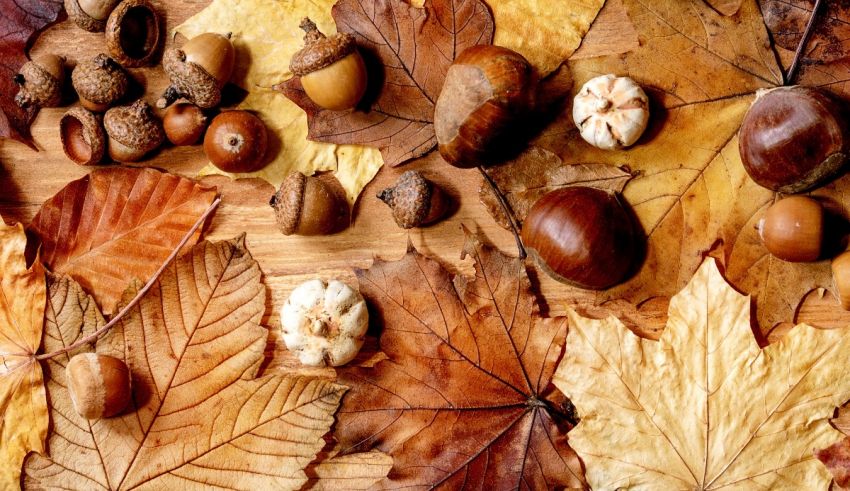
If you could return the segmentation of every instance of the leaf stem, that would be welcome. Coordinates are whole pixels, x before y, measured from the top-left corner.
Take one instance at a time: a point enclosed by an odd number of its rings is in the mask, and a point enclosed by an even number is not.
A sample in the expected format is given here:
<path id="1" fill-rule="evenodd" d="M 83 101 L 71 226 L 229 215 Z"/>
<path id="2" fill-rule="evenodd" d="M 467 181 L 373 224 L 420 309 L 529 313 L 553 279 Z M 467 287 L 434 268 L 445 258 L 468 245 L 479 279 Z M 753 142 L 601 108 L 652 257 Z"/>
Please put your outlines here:
<path id="1" fill-rule="evenodd" d="M 149 290 L 172 261 L 176 258 L 180 251 L 203 224 L 207 218 L 217 207 L 221 201 L 221 196 L 215 199 L 189 230 L 159 268 L 128 304 L 121 309 L 109 322 L 99 329 L 91 334 L 60 350 L 35 356 L 35 360 L 46 360 L 73 351 L 82 346 L 95 341 L 102 335 L 107 332 L 123 318 L 141 299 Z"/>
<path id="2" fill-rule="evenodd" d="M 792 85 L 796 78 L 805 48 L 814 29 L 814 26 L 821 9 L 826 2 L 823 0 L 816 0 L 812 10 L 812 13 L 809 19 L 801 39 L 798 45 L 792 62 L 788 72 L 786 75 L 785 85 Z"/>
<path id="3" fill-rule="evenodd" d="M 516 242 L 519 258 L 524 259 L 528 256 L 519 233 L 519 224 L 506 198 L 490 175 L 489 176 L 482 165 L 476 166 L 495 194 L 500 204 L 503 211 L 507 217 Z"/>

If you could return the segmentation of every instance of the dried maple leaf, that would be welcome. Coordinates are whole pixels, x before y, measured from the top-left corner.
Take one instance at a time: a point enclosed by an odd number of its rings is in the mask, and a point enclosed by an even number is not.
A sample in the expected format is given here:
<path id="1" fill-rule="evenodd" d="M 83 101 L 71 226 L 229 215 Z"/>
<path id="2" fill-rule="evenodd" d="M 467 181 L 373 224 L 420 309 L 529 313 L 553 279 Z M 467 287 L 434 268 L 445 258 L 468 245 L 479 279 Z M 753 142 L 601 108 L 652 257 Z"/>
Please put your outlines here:
<path id="1" fill-rule="evenodd" d="M 20 68 L 27 60 L 26 53 L 34 34 L 56 21 L 63 10 L 62 0 L 0 0 L 0 138 L 7 137 L 23 142 L 35 149 L 30 133 L 29 127 L 37 112 L 37 108 L 22 109 L 13 101 L 18 88 L 13 79 Z"/>
<path id="2" fill-rule="evenodd" d="M 118 325 L 97 342 L 97 352 L 125 359 L 133 374 L 133 398 L 130 408 L 118 417 L 87 422 L 71 410 L 62 367 L 68 358 L 51 359 L 50 401 L 54 427 L 50 442 L 50 456 L 32 455 L 25 463 L 24 485 L 31 488 L 130 489 L 142 487 L 158 489 L 199 489 L 211 486 L 233 489 L 298 489 L 308 480 L 303 470 L 324 445 L 323 436 L 333 422 L 333 413 L 346 389 L 327 380 L 277 375 L 255 378 L 264 357 L 268 331 L 259 324 L 265 308 L 265 288 L 260 281 L 260 268 L 245 248 L 244 237 L 230 241 L 200 244 L 167 268 L 152 288 Z M 97 316 L 65 315 L 63 301 L 45 339 L 46 351 L 67 346 L 79 332 L 92 329 Z M 136 294 L 137 283 L 125 293 L 124 302 Z M 71 298 L 81 298 L 78 291 Z"/>
<path id="3" fill-rule="evenodd" d="M 369 107 L 345 112 L 323 110 L 312 102 L 303 91 L 298 77 L 293 77 L 275 87 L 307 112 L 310 140 L 338 143 L 354 143 L 378 147 L 388 165 L 394 166 L 427 153 L 437 145 L 433 125 L 433 110 L 448 68 L 456 56 L 466 48 L 474 45 L 491 43 L 495 24 L 488 8 L 481 0 L 434 0 L 426 2 L 424 8 L 417 8 L 401 0 L 380 0 L 365 2 L 358 0 L 340 0 L 334 5 L 332 13 L 339 30 L 354 35 L 370 69 L 370 84 L 378 94 L 367 94 L 365 100 Z"/>
<path id="4" fill-rule="evenodd" d="M 639 37 L 634 25 L 629 18 L 622 0 L 607 0 L 582 41 L 580 47 L 570 56 L 571 60 L 585 59 L 615 54 L 622 54 L 632 51 L 640 46 Z"/>
<path id="5" fill-rule="evenodd" d="M 9 226 L 0 221 L 0 305 L 0 415 L 0 489 L 18 489 L 20 480 L 21 464 L 29 451 L 43 452 L 48 428 L 47 402 L 43 380 L 42 367 L 34 357 L 40 345 L 43 331 L 46 293 L 44 268 L 37 262 L 28 270 L 24 256 L 27 240 L 22 225 Z"/>
<path id="6" fill-rule="evenodd" d="M 708 5 L 718 12 L 724 15 L 729 16 L 735 15 L 741 7 L 743 0 L 705 0 Z"/>
<path id="7" fill-rule="evenodd" d="M 501 489 L 575 487 L 585 485 L 581 466 L 568 444 L 566 432 L 572 427 L 569 404 L 549 382 L 561 354 L 566 331 L 565 318 L 542 318 L 523 263 L 484 246 L 468 236 L 463 254 L 475 258 L 477 274 L 474 278 L 452 277 L 440 264 L 411 249 L 399 262 L 376 261 L 370 269 L 358 272 L 361 290 L 384 325 L 379 344 L 388 357 L 373 367 L 344 367 L 339 373 L 340 381 L 352 388 L 339 413 L 335 436 L 345 451 L 379 448 L 395 460 L 387 481 L 377 487 L 420 487 Z"/>
<path id="8" fill-rule="evenodd" d="M 844 439 L 826 448 L 816 450 L 815 455 L 830 471 L 837 485 L 843 488 L 850 486 L 850 438 L 845 437 Z"/>
<path id="9" fill-rule="evenodd" d="M 570 443 L 585 463 L 588 482 L 596 489 L 825 489 L 831 477 L 812 453 L 813 449 L 831 444 L 842 436 L 828 423 L 835 406 L 850 397 L 850 378 L 846 377 L 846 367 L 850 360 L 850 329 L 820 330 L 801 324 L 776 343 L 761 350 L 750 327 L 750 301 L 726 283 L 712 258 L 705 261 L 685 289 L 671 299 L 668 324 L 659 341 L 646 341 L 629 332 L 617 319 L 591 320 L 570 312 L 570 338 L 553 382 L 575 403 L 581 422 L 570 432 Z"/>
<path id="10" fill-rule="evenodd" d="M 818 17 L 816 27 L 811 36 L 804 51 L 806 63 L 825 64 L 848 58 L 850 54 L 850 3 L 838 1 L 826 1 L 824 10 Z M 771 32 L 774 42 L 779 46 L 787 50 L 793 51 L 797 49 L 813 10 L 815 0 L 759 0 L 766 26 Z"/>
<path id="11" fill-rule="evenodd" d="M 392 466 L 393 460 L 390 456 L 378 451 L 365 452 L 345 455 L 338 455 L 322 460 L 315 466 L 307 469 L 310 478 L 307 485 L 303 488 L 318 491 L 333 491 L 343 489 L 347 491 L 365 490 L 370 488 L 379 481 L 386 477 Z"/>
<path id="12" fill-rule="evenodd" d="M 124 289 L 132 279 L 146 280 L 155 272 L 215 198 L 216 191 L 199 185 L 191 180 L 151 169 L 118 167 L 95 171 L 69 184 L 43 205 L 27 229 L 41 240 L 42 259 L 51 271 L 69 274 L 94 296 L 105 313 L 113 313 Z M 187 247 L 195 243 L 201 234 L 199 229 Z"/>

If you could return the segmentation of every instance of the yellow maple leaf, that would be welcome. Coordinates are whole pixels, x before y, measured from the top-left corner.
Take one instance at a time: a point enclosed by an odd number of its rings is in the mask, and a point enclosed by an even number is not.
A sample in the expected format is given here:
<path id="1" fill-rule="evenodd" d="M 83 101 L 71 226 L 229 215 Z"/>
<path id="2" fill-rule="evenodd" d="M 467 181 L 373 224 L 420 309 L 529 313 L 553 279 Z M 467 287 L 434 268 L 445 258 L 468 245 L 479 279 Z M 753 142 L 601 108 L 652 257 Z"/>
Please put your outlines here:
<path id="1" fill-rule="evenodd" d="M 232 39 L 237 52 L 235 69 L 231 81 L 249 92 L 248 96 L 238 107 L 256 112 L 276 136 L 271 139 L 270 151 L 275 152 L 275 159 L 259 172 L 244 174 L 228 174 L 210 165 L 201 170 L 201 175 L 220 174 L 235 177 L 260 177 L 277 187 L 290 171 L 297 170 L 309 175 L 319 171 L 332 171 L 345 188 L 350 202 L 354 202 L 362 189 L 374 176 L 383 164 L 380 152 L 375 148 L 352 145 L 338 145 L 307 141 L 307 116 L 295 103 L 269 89 L 273 85 L 291 77 L 289 62 L 293 54 L 303 46 L 303 32 L 298 26 L 300 19 L 308 15 L 325 34 L 337 32 L 330 12 L 335 0 L 214 0 L 209 6 L 177 27 L 175 31 L 189 38 L 208 32 L 232 33 Z"/>
<path id="2" fill-rule="evenodd" d="M 46 297 L 45 274 L 40 262 L 36 260 L 30 269 L 26 268 L 24 254 L 27 239 L 22 225 L 7 226 L 0 220 L 0 300 L 0 414 L 0 489 L 18 489 L 20 485 L 21 465 L 27 453 L 32 451 L 43 453 L 48 426 L 48 411 L 41 365 L 34 357 L 41 343 Z"/>
<path id="3" fill-rule="evenodd" d="M 750 298 L 734 291 L 722 277 L 713 258 L 705 261 L 687 286 L 671 300 L 668 324 L 658 343 L 638 338 L 613 317 L 602 320 L 586 319 L 570 311 L 571 325 L 565 355 L 554 378 L 556 386 L 575 402 L 581 421 L 570 434 L 570 444 L 585 462 L 587 480 L 596 489 L 826 489 L 831 477 L 811 450 L 828 446 L 843 436 L 828 424 L 835 407 L 850 398 L 850 377 L 845 376 L 850 357 L 850 329 L 820 330 L 801 324 L 778 342 L 762 349 L 757 344 L 750 326 Z"/>

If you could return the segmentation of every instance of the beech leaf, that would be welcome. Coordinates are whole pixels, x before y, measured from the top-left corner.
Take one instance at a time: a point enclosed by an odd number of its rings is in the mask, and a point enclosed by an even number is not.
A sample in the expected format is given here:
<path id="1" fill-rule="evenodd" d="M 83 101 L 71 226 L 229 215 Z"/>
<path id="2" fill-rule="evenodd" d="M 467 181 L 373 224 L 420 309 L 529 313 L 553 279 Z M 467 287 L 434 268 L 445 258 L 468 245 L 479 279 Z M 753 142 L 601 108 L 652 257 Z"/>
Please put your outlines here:
<path id="1" fill-rule="evenodd" d="M 22 65 L 27 62 L 26 52 L 36 33 L 56 21 L 63 10 L 63 2 L 59 0 L 0 0 L 0 64 L 0 138 L 11 138 L 22 142 L 35 149 L 30 133 L 30 125 L 37 113 L 37 108 L 22 109 L 13 101 L 18 91 L 18 87 L 13 79 Z"/>
<path id="2" fill-rule="evenodd" d="M 339 412 L 335 435 L 344 452 L 378 449 L 393 457 L 393 467 L 387 479 L 377 484 L 378 488 L 429 487 L 491 489 L 538 489 L 585 486 L 581 465 L 567 443 L 567 432 L 572 426 L 571 405 L 549 382 L 562 352 L 566 329 L 565 318 L 542 318 L 523 263 L 483 245 L 468 235 L 463 255 L 472 257 L 477 265 L 475 277 L 452 277 L 439 263 L 411 249 L 399 262 L 376 260 L 370 269 L 357 271 L 361 290 L 384 325 L 379 344 L 388 357 L 371 367 L 346 367 L 339 371 L 340 382 L 352 387 Z"/>
<path id="3" fill-rule="evenodd" d="M 21 465 L 28 452 L 44 452 L 48 428 L 48 415 L 42 368 L 34 357 L 40 345 L 43 331 L 46 296 L 45 275 L 43 267 L 37 261 L 30 269 L 26 267 L 25 254 L 27 239 L 21 224 L 10 226 L 0 222 L 0 306 L 0 415 L 0 489 L 18 489 L 20 485 Z"/>
<path id="4" fill-rule="evenodd" d="M 333 421 L 333 414 L 345 389 L 329 380 L 281 375 L 257 376 L 269 332 L 259 324 L 265 309 L 265 287 L 261 284 L 259 267 L 245 247 L 244 237 L 220 243 L 203 242 L 169 266 L 141 301 L 111 330 L 97 342 L 97 352 L 121 358 L 128 364 L 134 377 L 132 405 L 120 416 L 88 422 L 69 410 L 70 406 L 62 366 L 68 358 L 51 359 L 50 403 L 54 426 L 50 442 L 50 457 L 34 454 L 26 461 L 24 483 L 26 488 L 131 489 L 143 487 L 158 489 L 200 489 L 211 486 L 233 489 L 299 489 L 308 479 L 303 470 L 325 444 L 323 438 Z M 71 307 L 77 315 L 65 315 L 64 307 L 58 310 L 44 349 L 61 348 L 99 321 L 99 316 L 78 314 L 90 311 L 81 305 Z M 125 292 L 125 303 L 137 293 L 138 282 Z"/>
<path id="5" fill-rule="evenodd" d="M 736 292 L 722 277 L 713 258 L 706 260 L 685 288 L 671 299 L 666 329 L 658 342 L 638 338 L 613 317 L 594 321 L 569 312 L 571 332 L 563 360 L 555 376 L 555 383 L 575 404 L 581 421 L 570 434 L 570 442 L 585 462 L 588 482 L 595 489 L 638 489 L 644 487 L 671 489 L 801 489 L 826 489 L 830 473 L 814 458 L 813 449 L 834 443 L 843 436 L 829 424 L 835 406 L 850 398 L 850 378 L 846 377 L 846 367 L 850 360 L 850 329 L 820 330 L 801 324 L 777 342 L 761 350 L 750 327 L 750 299 Z"/>
<path id="6" fill-rule="evenodd" d="M 115 167 L 95 171 L 69 184 L 42 206 L 27 230 L 41 239 L 41 259 L 54 272 L 69 274 L 92 294 L 105 313 L 113 313 L 122 293 L 132 279 L 146 281 L 156 271 L 215 198 L 216 190 L 203 187 L 191 180 L 148 168 L 131 168 Z M 200 238 L 200 229 L 186 247 L 191 247 Z"/>
<path id="7" fill-rule="evenodd" d="M 351 111 L 330 111 L 321 109 L 306 96 L 297 76 L 275 87 L 307 112 L 310 140 L 342 144 L 353 143 L 378 147 L 387 165 L 396 166 L 427 153 L 437 146 L 433 125 L 434 106 L 441 89 L 447 69 L 458 54 L 471 45 L 489 44 L 493 40 L 494 22 L 487 5 L 480 0 L 428 0 L 422 8 L 414 7 L 402 0 L 380 0 L 365 2 L 358 0 L 339 0 L 331 10 L 338 30 L 354 35 L 369 67 L 370 85 L 376 93 L 367 93 L 361 107 Z"/>

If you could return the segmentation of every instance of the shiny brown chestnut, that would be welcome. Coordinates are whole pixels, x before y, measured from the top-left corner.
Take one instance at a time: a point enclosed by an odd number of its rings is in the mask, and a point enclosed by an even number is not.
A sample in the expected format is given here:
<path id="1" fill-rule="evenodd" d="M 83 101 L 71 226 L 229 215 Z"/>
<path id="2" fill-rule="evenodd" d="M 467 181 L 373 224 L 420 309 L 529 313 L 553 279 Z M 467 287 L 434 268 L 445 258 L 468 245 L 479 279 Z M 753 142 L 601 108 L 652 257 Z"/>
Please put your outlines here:
<path id="1" fill-rule="evenodd" d="M 523 224 L 521 235 L 529 254 L 541 268 L 558 281 L 583 288 L 598 290 L 608 288 L 625 280 L 635 265 L 640 248 L 638 228 L 619 195 L 595 188 L 576 186 L 556 190 L 546 194 L 534 204 Z"/>
<path id="2" fill-rule="evenodd" d="M 806 196 L 791 196 L 780 200 L 769 207 L 763 218 L 759 221 L 758 228 L 759 234 L 765 246 L 772 255 L 782 260 L 790 262 L 811 262 L 819 259 L 822 251 L 824 231 L 824 211 L 822 205 L 816 200 Z"/>
<path id="3" fill-rule="evenodd" d="M 532 108 L 536 81 L 534 70 L 522 55 L 506 48 L 492 45 L 479 45 L 465 49 L 455 60 L 449 68 L 434 110 L 434 128 L 441 155 L 451 165 L 463 168 L 475 167 L 497 161 L 499 152 L 510 139 L 505 140 Z"/>
<path id="4" fill-rule="evenodd" d="M 815 87 L 790 86 L 761 91 L 745 116 L 739 131 L 739 151 L 744 167 L 752 179 L 761 186 L 783 193 L 798 193 L 820 185 L 834 177 L 841 169 L 848 157 L 847 126 L 838 102 Z"/>

